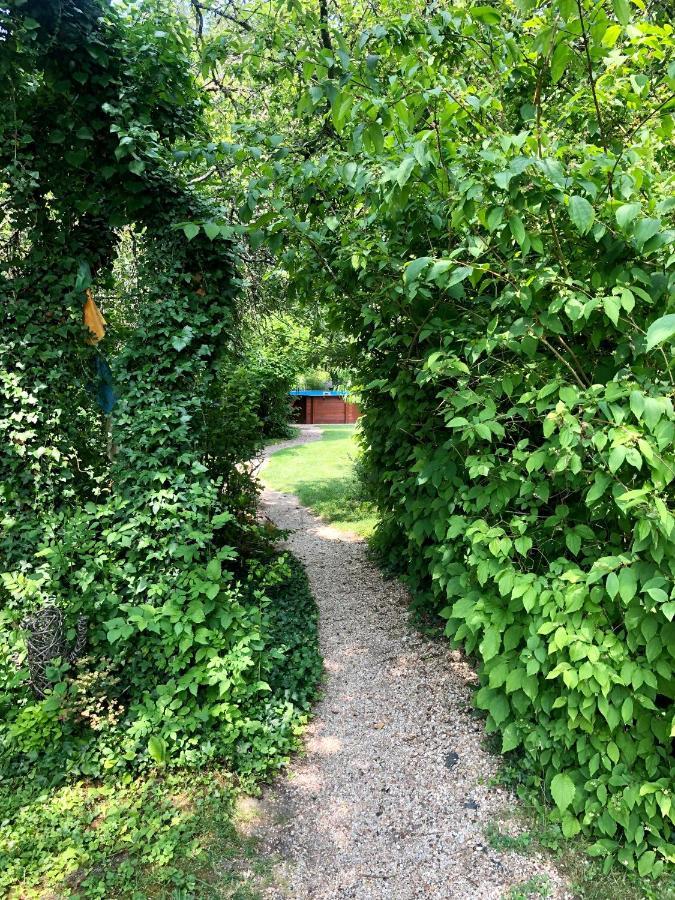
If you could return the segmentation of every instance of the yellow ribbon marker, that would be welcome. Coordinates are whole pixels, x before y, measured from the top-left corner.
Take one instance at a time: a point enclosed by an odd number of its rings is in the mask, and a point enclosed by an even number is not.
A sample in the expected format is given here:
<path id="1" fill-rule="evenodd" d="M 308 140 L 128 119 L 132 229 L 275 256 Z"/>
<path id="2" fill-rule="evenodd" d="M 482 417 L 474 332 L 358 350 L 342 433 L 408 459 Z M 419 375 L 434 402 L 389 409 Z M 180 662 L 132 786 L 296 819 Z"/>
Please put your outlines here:
<path id="1" fill-rule="evenodd" d="M 90 288 L 86 288 L 86 299 L 83 310 L 83 317 L 84 325 L 89 329 L 90 335 L 87 339 L 87 343 L 96 345 L 105 335 L 105 328 L 106 322 L 102 315 L 93 298 L 93 294 Z"/>

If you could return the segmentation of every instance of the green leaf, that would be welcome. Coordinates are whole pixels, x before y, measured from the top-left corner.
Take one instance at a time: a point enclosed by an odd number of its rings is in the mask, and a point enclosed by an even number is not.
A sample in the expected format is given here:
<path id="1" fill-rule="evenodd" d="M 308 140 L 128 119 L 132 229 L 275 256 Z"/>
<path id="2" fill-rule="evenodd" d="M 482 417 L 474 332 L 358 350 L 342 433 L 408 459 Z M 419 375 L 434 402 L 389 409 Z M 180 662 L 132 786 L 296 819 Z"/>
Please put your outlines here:
<path id="1" fill-rule="evenodd" d="M 208 564 L 206 568 L 206 574 L 208 578 L 215 582 L 221 581 L 222 573 L 222 566 L 220 560 L 216 559 L 212 559 Z"/>
<path id="2" fill-rule="evenodd" d="M 615 215 L 618 226 L 623 230 L 626 230 L 628 225 L 630 225 L 641 211 L 641 204 L 636 202 L 622 204 L 616 210 Z"/>
<path id="3" fill-rule="evenodd" d="M 623 446 L 618 446 L 611 449 L 608 462 L 609 468 L 612 473 L 616 472 L 624 462 L 626 455 L 626 448 Z"/>
<path id="4" fill-rule="evenodd" d="M 480 650 L 484 661 L 488 661 L 498 653 L 501 642 L 501 633 L 495 626 L 487 628 L 483 639 L 480 645 Z"/>
<path id="5" fill-rule="evenodd" d="M 635 596 L 637 589 L 637 581 L 635 573 L 631 567 L 623 567 L 618 574 L 619 588 L 619 593 L 623 601 L 627 603 Z"/>
<path id="6" fill-rule="evenodd" d="M 614 12 L 618 21 L 623 25 L 627 25 L 630 21 L 631 13 L 630 3 L 626 0 L 612 0 Z"/>
<path id="7" fill-rule="evenodd" d="M 640 857 L 638 861 L 638 872 L 641 877 L 644 877 L 650 874 L 654 866 L 656 857 L 654 851 L 645 851 Z"/>
<path id="8" fill-rule="evenodd" d="M 138 160 L 133 160 L 129 163 L 128 167 L 131 172 L 136 175 L 141 175 L 145 169 L 145 162 Z"/>
<path id="9" fill-rule="evenodd" d="M 664 342 L 671 339 L 675 334 L 675 314 L 670 314 L 661 317 L 653 322 L 649 327 L 646 334 L 646 350 L 649 351 Z"/>
<path id="10" fill-rule="evenodd" d="M 171 342 L 171 346 L 178 352 L 182 351 L 190 342 L 194 334 L 193 329 L 189 326 L 185 326 L 180 333 L 172 338 Z"/>
<path id="11" fill-rule="evenodd" d="M 157 764 L 162 765 L 166 762 L 167 754 L 167 746 L 166 742 L 162 737 L 152 735 L 148 742 L 148 752 L 151 757 Z"/>
<path id="12" fill-rule="evenodd" d="M 582 541 L 581 540 L 581 536 L 577 533 L 573 531 L 568 531 L 565 536 L 566 544 L 571 553 L 575 556 L 577 556 L 580 550 Z"/>
<path id="13" fill-rule="evenodd" d="M 576 789 L 573 781 L 566 773 L 558 773 L 552 780 L 550 788 L 553 799 L 560 811 L 566 810 L 571 804 L 574 799 L 576 793 Z"/>
<path id="14" fill-rule="evenodd" d="M 75 291 L 79 293 L 84 291 L 92 285 L 92 276 L 90 267 L 88 262 L 82 260 L 79 264 L 75 285 Z"/>
<path id="15" fill-rule="evenodd" d="M 461 282 L 471 275 L 473 272 L 473 267 L 457 267 L 452 273 L 449 278 L 446 286 L 449 287 Z"/>
<path id="16" fill-rule="evenodd" d="M 410 156 L 403 159 L 396 171 L 396 181 L 402 189 L 409 179 L 415 165 L 415 161 L 414 157 Z"/>
<path id="17" fill-rule="evenodd" d="M 205 222 L 202 227 L 205 233 L 209 240 L 213 240 L 217 236 L 220 234 L 221 230 L 220 226 L 216 223 L 212 222 Z"/>
<path id="18" fill-rule="evenodd" d="M 642 247 L 655 235 L 661 230 L 661 223 L 660 219 L 650 218 L 644 218 L 639 221 L 635 227 L 633 234 L 637 244 Z"/>
<path id="19" fill-rule="evenodd" d="M 594 210 L 591 204 L 584 198 L 577 195 L 572 195 L 569 201 L 568 212 L 571 220 L 574 225 L 581 234 L 585 234 L 590 230 L 595 218 Z"/>
<path id="20" fill-rule="evenodd" d="M 621 25 L 612 25 L 607 28 L 604 34 L 601 42 L 603 47 L 612 48 L 616 43 L 622 32 L 622 28 Z"/>
<path id="21" fill-rule="evenodd" d="M 508 724 L 504 730 L 502 738 L 502 753 L 506 753 L 515 748 L 520 744 L 521 740 L 516 724 L 512 722 Z"/>
<path id="22" fill-rule="evenodd" d="M 473 6 L 469 8 L 469 12 L 472 17 L 489 25 L 496 25 L 502 20 L 498 10 L 491 6 Z"/>
<path id="23" fill-rule="evenodd" d="M 562 40 L 557 46 L 553 54 L 551 61 L 551 78 L 554 84 L 558 82 L 564 73 L 571 56 L 570 47 L 566 41 Z"/>
<path id="24" fill-rule="evenodd" d="M 526 231 L 522 219 L 516 215 L 512 215 L 509 220 L 509 226 L 511 233 L 521 247 L 524 243 L 526 238 Z"/>
<path id="25" fill-rule="evenodd" d="M 414 260 L 406 267 L 404 275 L 404 282 L 407 286 L 417 279 L 422 270 L 426 268 L 433 259 L 429 257 L 422 257 Z"/>
<path id="26" fill-rule="evenodd" d="M 194 223 L 189 223 L 183 226 L 183 230 L 187 238 L 191 241 L 198 234 L 200 230 L 200 226 Z"/>

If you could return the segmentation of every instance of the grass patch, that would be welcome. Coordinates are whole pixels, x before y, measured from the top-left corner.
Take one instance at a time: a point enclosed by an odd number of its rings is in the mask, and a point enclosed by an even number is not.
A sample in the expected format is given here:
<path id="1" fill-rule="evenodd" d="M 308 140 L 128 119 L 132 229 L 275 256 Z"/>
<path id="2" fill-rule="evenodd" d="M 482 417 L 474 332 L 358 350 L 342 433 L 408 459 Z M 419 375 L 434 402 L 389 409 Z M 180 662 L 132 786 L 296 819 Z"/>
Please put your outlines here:
<path id="1" fill-rule="evenodd" d="M 296 495 L 302 504 L 339 529 L 352 532 L 367 538 L 372 534 L 376 521 L 374 506 L 364 499 L 362 489 L 355 473 L 355 464 L 358 454 L 358 447 L 355 437 L 355 426 L 322 426 L 322 436 L 320 440 L 283 450 L 272 455 L 263 473 L 264 480 L 273 490 Z"/>

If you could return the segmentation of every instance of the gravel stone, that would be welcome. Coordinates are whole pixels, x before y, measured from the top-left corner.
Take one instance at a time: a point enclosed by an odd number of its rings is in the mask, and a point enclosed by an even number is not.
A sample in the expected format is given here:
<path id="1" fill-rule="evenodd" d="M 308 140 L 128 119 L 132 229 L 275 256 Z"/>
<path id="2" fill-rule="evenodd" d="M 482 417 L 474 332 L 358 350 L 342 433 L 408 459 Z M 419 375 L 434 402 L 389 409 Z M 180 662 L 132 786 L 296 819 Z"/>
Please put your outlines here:
<path id="1" fill-rule="evenodd" d="M 498 769 L 498 760 L 481 746 L 485 732 L 470 703 L 476 677 L 461 653 L 412 631 L 408 621 L 409 596 L 401 584 L 386 579 L 367 558 L 365 543 L 357 536 L 336 530 L 309 513 L 294 497 L 265 489 L 262 499 L 262 511 L 279 527 L 290 532 L 286 545 L 304 563 L 320 613 L 320 640 L 327 676 L 324 694 L 305 737 L 305 751 L 263 795 L 252 831 L 261 839 L 262 849 L 275 858 L 274 886 L 264 889 L 264 897 L 321 900 L 414 900 L 418 898 L 500 900 L 515 886 L 535 876 L 548 876 L 551 899 L 565 900 L 574 897 L 549 861 L 536 855 L 494 850 L 486 844 L 485 827 L 515 807 L 515 798 L 502 788 L 489 784 Z M 265 458 L 284 446 L 294 446 L 320 437 L 320 429 L 307 425 L 298 438 L 267 448 Z"/>

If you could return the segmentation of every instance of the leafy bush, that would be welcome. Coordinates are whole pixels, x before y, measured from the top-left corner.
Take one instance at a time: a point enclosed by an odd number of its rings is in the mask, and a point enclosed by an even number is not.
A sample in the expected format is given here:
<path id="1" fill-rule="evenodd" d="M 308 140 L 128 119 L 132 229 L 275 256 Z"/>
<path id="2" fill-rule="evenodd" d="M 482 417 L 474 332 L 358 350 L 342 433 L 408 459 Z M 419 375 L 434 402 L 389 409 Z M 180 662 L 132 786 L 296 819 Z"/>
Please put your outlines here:
<path id="1" fill-rule="evenodd" d="M 255 520 L 256 489 L 244 467 L 262 417 L 226 435 L 232 400 L 224 397 L 218 375 L 236 356 L 237 254 L 223 221 L 223 211 L 184 185 L 173 150 L 175 139 L 203 128 L 204 98 L 194 78 L 185 23 L 165 4 L 121 7 L 51 3 L 13 3 L 0 9 L 0 95 L 12 114 L 12 129 L 0 124 L 0 159 L 8 184 L 5 211 L 12 240 L 3 245 L 0 410 L 2 489 L 0 493 L 3 561 L 0 648 L 0 771 L 29 778 L 103 774 L 161 766 L 196 766 L 222 759 L 242 775 L 266 774 L 288 757 L 315 681 L 289 695 L 265 680 L 294 649 L 281 647 L 270 592 L 289 580 L 291 570 L 275 549 L 276 535 Z M 44 700 L 36 700 L 29 689 L 23 618 L 49 603 L 62 609 L 71 643 L 79 616 L 87 621 L 86 658 L 74 663 L 52 654 L 47 673 L 54 687 Z M 117 302 L 124 328 L 96 344 L 81 322 L 84 298 L 114 288 L 121 225 L 135 230 L 138 296 Z M 117 401 L 112 410 L 99 408 L 90 382 L 106 353 Z M 266 391 L 278 391 L 283 369 L 270 364 L 258 378 L 258 411 Z"/>
<path id="2" fill-rule="evenodd" d="M 192 892 L 195 888 L 195 865 L 205 865 L 209 855 L 222 852 L 208 819 L 217 816 L 217 831 L 227 830 L 225 852 L 234 839 L 230 822 L 232 802 L 241 786 L 252 787 L 252 777 L 275 770 L 296 746 L 300 729 L 305 721 L 322 675 L 317 636 L 317 612 L 302 565 L 291 556 L 278 561 L 276 583 L 270 584 L 262 615 L 260 665 L 254 676 L 267 678 L 268 690 L 250 693 L 250 705 L 228 717 L 225 701 L 209 716 L 210 708 L 194 703 L 189 711 L 182 691 L 176 691 L 171 699 L 183 697 L 181 707 L 164 706 L 165 738 L 160 726 L 149 741 L 139 740 L 147 764 L 171 765 L 174 770 L 133 778 L 123 770 L 125 749 L 135 752 L 131 731 L 139 738 L 138 722 L 130 726 L 127 709 L 142 701 L 142 687 L 150 695 L 153 682 L 139 673 L 131 655 L 132 679 L 119 664 L 119 684 L 131 686 L 131 704 L 123 692 L 124 714 L 117 722 L 102 721 L 88 696 L 99 694 L 100 681 L 112 680 L 99 660 L 94 670 L 85 659 L 81 668 L 98 681 L 84 685 L 84 675 L 67 677 L 58 703 L 28 703 L 10 716 L 3 729 L 0 784 L 0 890 L 56 887 L 67 883 L 84 896 L 134 896 L 143 880 Z M 187 776 L 175 770 L 181 729 L 199 736 L 211 746 L 191 748 L 190 764 L 226 754 L 232 738 L 238 743 L 230 758 L 240 771 L 239 778 L 212 770 Z M 100 754 L 113 770 L 103 782 L 63 779 L 64 767 L 73 773 L 73 754 L 78 753 L 79 771 L 96 770 Z M 222 861 L 217 862 L 217 879 L 222 884 Z M 79 719 L 93 711 L 84 730 Z M 110 684 L 103 684 L 105 697 L 109 697 Z"/>
<path id="3" fill-rule="evenodd" d="M 675 860 L 674 756 L 675 572 L 673 357 L 673 119 L 675 80 L 673 33 L 660 5 L 561 0 L 548 4 L 506 0 L 487 6 L 459 3 L 437 12 L 399 14 L 388 7 L 381 21 L 313 21 L 323 47 L 312 46 L 289 13 L 279 45 L 303 55 L 303 75 L 286 71 L 287 89 L 302 96 L 284 142 L 257 146 L 261 177 L 253 181 L 247 200 L 255 203 L 262 179 L 269 178 L 269 205 L 252 227 L 262 227 L 288 270 L 292 293 L 319 299 L 356 346 L 353 362 L 362 374 L 367 480 L 383 517 L 377 542 L 385 559 L 403 573 L 419 601 L 447 619 L 447 635 L 476 657 L 482 683 L 476 699 L 506 751 L 520 754 L 531 786 L 548 793 L 565 836 L 583 831 L 594 838 L 593 853 L 653 876 Z M 320 119 L 322 131 L 298 148 L 295 133 Z M 264 84 L 266 65 L 254 55 L 249 77 Z M 269 127 L 279 130 L 282 112 L 274 106 Z"/>

